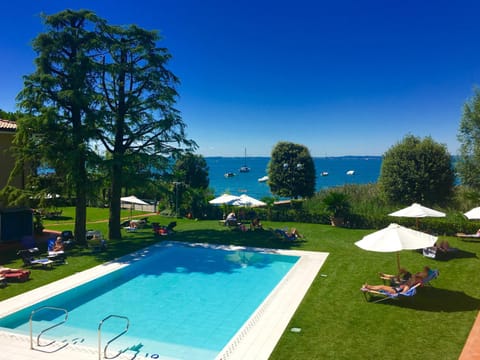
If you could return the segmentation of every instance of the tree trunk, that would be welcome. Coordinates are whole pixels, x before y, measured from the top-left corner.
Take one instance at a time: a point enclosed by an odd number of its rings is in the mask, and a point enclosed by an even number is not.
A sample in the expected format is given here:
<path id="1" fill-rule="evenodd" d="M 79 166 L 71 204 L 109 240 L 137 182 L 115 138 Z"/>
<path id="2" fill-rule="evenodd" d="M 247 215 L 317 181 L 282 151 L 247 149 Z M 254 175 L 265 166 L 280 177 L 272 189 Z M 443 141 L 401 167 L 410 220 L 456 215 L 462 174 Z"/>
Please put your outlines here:
<path id="1" fill-rule="evenodd" d="M 113 162 L 111 182 L 111 196 L 110 200 L 109 223 L 109 239 L 121 239 L 122 237 L 120 224 L 121 222 L 121 212 L 120 201 L 122 185 L 122 171 L 121 162 L 119 162 L 114 160 Z"/>

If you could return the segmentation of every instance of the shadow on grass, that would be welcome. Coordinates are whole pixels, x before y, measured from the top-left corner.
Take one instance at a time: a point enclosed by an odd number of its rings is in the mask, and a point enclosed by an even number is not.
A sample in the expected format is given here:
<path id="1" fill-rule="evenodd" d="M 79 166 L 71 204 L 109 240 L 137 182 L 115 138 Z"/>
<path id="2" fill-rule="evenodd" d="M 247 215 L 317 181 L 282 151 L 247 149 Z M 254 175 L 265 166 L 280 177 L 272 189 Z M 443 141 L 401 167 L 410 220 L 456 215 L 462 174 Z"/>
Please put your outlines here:
<path id="1" fill-rule="evenodd" d="M 480 306 L 480 299 L 475 298 L 464 293 L 465 292 L 429 287 L 425 287 L 418 290 L 416 295 L 414 297 L 407 299 L 401 299 L 398 301 L 385 301 L 380 303 L 387 304 L 423 311 L 432 312 L 458 312 L 478 310 Z"/>
<path id="2" fill-rule="evenodd" d="M 206 243 L 220 245 L 232 245 L 250 247 L 255 247 L 277 249 L 291 249 L 298 248 L 305 240 L 291 242 L 282 240 L 275 236 L 272 231 L 264 230 L 260 230 L 243 232 L 235 230 L 224 229 L 220 230 L 208 229 L 197 229 L 193 230 L 182 230 L 166 236 L 156 236 L 147 230 L 124 235 L 123 240 L 113 240 L 107 242 L 107 251 L 95 253 L 88 249 L 83 250 L 83 256 L 89 251 L 94 256 L 103 261 L 111 260 L 144 248 L 162 241 L 176 241 L 192 243 Z"/>
<path id="3" fill-rule="evenodd" d="M 458 258 L 458 259 L 469 258 L 478 258 L 477 253 L 467 251 L 459 249 L 453 253 L 451 257 L 452 260 Z"/>
<path id="4" fill-rule="evenodd" d="M 260 230 L 243 232 L 236 230 L 209 230 L 199 230 L 183 231 L 175 234 L 171 239 L 171 240 L 217 244 L 221 244 L 254 247 L 261 247 L 277 249 L 288 249 L 297 248 L 306 240 L 289 241 L 281 240 L 272 232 L 268 230 Z"/>

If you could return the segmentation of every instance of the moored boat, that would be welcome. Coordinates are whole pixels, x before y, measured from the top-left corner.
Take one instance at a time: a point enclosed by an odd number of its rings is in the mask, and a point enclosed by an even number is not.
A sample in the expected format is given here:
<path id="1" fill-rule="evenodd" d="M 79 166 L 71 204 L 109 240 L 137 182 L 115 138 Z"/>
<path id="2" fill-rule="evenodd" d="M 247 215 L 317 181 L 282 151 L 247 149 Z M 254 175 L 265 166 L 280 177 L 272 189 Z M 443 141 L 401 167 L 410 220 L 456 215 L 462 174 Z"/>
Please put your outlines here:
<path id="1" fill-rule="evenodd" d="M 264 182 L 268 181 L 269 177 L 266 175 L 258 179 L 258 182 Z"/>
<path id="2" fill-rule="evenodd" d="M 246 149 L 245 147 L 244 161 L 244 165 L 240 167 L 239 172 L 244 173 L 251 171 L 249 170 L 251 169 L 247 166 L 246 159 Z"/>

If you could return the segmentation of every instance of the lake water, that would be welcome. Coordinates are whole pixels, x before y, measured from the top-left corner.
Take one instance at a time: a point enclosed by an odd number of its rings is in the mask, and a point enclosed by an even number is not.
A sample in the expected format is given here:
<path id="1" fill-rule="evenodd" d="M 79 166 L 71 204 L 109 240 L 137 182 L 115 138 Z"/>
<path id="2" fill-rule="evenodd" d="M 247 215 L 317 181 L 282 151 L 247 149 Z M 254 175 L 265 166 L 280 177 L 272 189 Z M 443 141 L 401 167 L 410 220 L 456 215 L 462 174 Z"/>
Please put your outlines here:
<path id="1" fill-rule="evenodd" d="M 258 182 L 258 179 L 267 175 L 267 169 L 270 157 L 251 157 L 246 159 L 247 166 L 250 168 L 250 172 L 244 173 L 239 173 L 239 168 L 244 165 L 245 161 L 244 157 L 205 157 L 209 167 L 210 187 L 214 189 L 215 195 L 218 196 L 226 192 L 231 194 L 238 195 L 245 193 L 253 197 L 260 199 L 267 196 L 272 196 L 267 183 Z M 317 177 L 316 182 L 316 190 L 348 184 L 359 184 L 376 183 L 379 177 L 382 160 L 381 156 L 357 157 L 349 156 L 347 157 L 331 157 L 313 158 Z M 223 175 L 228 172 L 235 173 L 235 176 L 227 178 Z M 353 170 L 355 175 L 347 175 L 348 170 Z M 328 172 L 328 176 L 322 176 L 322 172 Z"/>

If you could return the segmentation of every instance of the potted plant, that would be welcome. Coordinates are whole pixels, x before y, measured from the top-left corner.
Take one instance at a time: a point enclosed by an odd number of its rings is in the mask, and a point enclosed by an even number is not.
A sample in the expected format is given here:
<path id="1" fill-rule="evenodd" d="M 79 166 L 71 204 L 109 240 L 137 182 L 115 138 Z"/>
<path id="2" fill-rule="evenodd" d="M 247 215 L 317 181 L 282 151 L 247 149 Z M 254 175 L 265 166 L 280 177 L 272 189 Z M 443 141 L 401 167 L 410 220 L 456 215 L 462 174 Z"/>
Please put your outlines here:
<path id="1" fill-rule="evenodd" d="M 325 210 L 330 216 L 331 226 L 343 226 L 345 222 L 345 218 L 350 212 L 350 204 L 348 200 L 348 196 L 346 194 L 335 191 L 330 192 L 324 197 L 323 202 L 325 206 Z"/>

